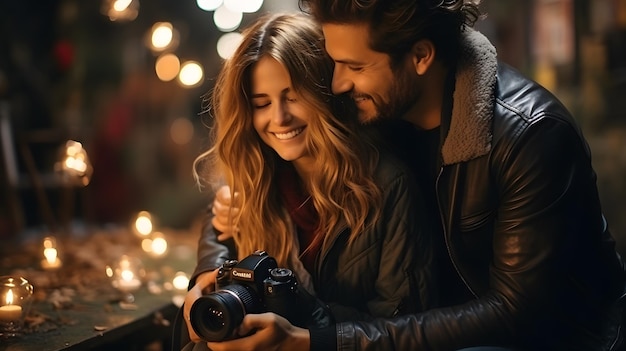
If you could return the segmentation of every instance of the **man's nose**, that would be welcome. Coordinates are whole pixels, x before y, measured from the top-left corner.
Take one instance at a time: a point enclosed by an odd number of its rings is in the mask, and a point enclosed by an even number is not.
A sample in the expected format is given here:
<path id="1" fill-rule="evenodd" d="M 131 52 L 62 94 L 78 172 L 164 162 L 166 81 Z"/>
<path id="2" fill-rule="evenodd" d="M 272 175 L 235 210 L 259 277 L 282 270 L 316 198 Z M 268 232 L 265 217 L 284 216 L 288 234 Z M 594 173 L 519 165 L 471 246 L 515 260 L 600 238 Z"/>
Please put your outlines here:
<path id="1" fill-rule="evenodd" d="M 332 90 L 335 95 L 337 95 L 351 91 L 353 88 L 353 83 L 346 73 L 345 70 L 337 67 L 336 66 L 333 74 L 332 85 Z"/>

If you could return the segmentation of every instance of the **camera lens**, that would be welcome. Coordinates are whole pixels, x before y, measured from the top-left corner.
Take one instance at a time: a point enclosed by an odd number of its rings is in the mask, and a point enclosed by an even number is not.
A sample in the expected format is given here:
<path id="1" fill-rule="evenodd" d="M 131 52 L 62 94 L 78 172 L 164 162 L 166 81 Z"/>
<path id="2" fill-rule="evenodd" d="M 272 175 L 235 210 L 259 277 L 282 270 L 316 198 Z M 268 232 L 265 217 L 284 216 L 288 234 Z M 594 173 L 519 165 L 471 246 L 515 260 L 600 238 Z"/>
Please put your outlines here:
<path id="1" fill-rule="evenodd" d="M 245 314 L 250 313 L 257 313 L 261 312 L 263 306 L 259 296 L 249 287 L 244 285 L 233 284 L 227 286 L 222 289 L 197 299 L 192 306 L 190 312 L 191 324 L 195 332 L 202 338 L 207 341 L 221 341 L 231 339 L 236 337 L 234 331 L 240 325 Z"/>
<path id="2" fill-rule="evenodd" d="M 207 314 L 202 316 L 202 322 L 206 328 L 212 332 L 217 332 L 221 330 L 226 325 L 226 321 L 224 319 L 225 314 L 221 306 L 207 306 Z M 221 297 L 215 296 L 219 299 Z"/>

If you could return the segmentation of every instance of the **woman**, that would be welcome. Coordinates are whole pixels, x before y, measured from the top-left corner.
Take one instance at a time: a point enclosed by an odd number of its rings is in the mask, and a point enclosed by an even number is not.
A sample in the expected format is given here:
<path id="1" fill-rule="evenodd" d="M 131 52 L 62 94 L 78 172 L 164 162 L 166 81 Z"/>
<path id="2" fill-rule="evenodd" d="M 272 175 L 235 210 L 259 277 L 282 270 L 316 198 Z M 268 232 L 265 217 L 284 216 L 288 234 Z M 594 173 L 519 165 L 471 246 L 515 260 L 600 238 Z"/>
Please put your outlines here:
<path id="1" fill-rule="evenodd" d="M 435 285 L 431 280 L 432 262 L 430 236 L 426 219 L 417 218 L 421 212 L 420 196 L 405 169 L 383 151 L 378 152 L 367 135 L 374 134 L 360 125 L 350 99 L 338 99 L 331 92 L 333 62 L 324 51 L 322 31 L 313 20 L 302 14 L 275 14 L 259 19 L 244 32 L 242 42 L 231 58 L 226 61 L 217 79 L 210 101 L 210 109 L 214 119 L 212 147 L 195 161 L 205 163 L 207 173 L 196 177 L 226 183 L 237 197 L 238 212 L 233 214 L 233 223 L 239 228 L 233 237 L 239 260 L 261 248 L 277 259 L 278 265 L 292 269 L 301 285 L 327 304 L 336 321 L 392 316 L 432 307 Z M 203 294 L 213 290 L 217 267 L 233 254 L 223 242 L 218 241 L 214 229 L 208 227 L 200 241 L 198 263 L 184 307 L 184 316 L 189 328 L 188 315 L 193 302 Z M 201 340 L 189 327 L 191 340 L 196 342 Z"/>

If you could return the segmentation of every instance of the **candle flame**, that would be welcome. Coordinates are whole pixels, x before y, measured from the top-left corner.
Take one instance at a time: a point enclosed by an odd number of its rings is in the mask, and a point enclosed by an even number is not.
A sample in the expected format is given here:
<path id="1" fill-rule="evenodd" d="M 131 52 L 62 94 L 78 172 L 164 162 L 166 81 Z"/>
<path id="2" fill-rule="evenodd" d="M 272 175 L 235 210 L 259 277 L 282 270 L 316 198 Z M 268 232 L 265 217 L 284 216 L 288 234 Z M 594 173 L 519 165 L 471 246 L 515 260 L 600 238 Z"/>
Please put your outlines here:
<path id="1" fill-rule="evenodd" d="M 121 278 L 126 281 L 130 281 L 134 279 L 134 275 L 132 271 L 128 270 L 123 270 L 121 273 Z"/>
<path id="2" fill-rule="evenodd" d="M 56 262 L 57 258 L 57 250 L 54 248 L 47 248 L 45 249 L 44 250 L 44 255 L 48 263 L 52 263 Z"/>
<path id="3" fill-rule="evenodd" d="M 14 300 L 13 294 L 11 289 L 9 289 L 6 295 L 6 304 L 8 305 L 12 305 L 13 303 L 13 298 Z"/>

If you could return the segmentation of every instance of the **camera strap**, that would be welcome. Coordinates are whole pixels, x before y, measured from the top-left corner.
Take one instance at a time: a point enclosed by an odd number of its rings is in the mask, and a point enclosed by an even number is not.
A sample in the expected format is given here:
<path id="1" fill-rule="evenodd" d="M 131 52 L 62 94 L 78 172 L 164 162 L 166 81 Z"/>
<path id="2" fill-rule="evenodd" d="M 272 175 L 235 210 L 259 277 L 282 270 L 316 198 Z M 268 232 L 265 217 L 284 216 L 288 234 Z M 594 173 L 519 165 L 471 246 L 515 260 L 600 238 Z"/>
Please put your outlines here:
<path id="1" fill-rule="evenodd" d="M 186 324 L 184 323 L 183 310 L 183 306 L 181 306 L 178 311 L 175 317 L 172 330 L 171 347 L 171 351 L 180 351 L 184 347 L 182 339 L 182 335 L 187 332 Z"/>

